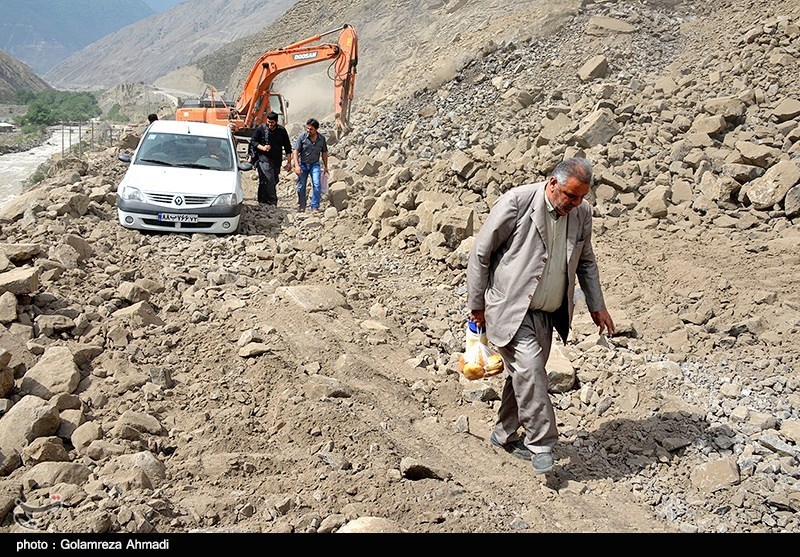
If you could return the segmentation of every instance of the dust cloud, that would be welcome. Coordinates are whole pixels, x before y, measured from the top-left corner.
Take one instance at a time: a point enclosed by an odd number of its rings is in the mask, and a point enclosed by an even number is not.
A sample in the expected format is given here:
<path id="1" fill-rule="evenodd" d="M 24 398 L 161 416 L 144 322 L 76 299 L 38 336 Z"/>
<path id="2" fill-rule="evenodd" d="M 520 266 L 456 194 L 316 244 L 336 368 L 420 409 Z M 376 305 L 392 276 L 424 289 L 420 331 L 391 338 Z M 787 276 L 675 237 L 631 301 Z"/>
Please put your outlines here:
<path id="1" fill-rule="evenodd" d="M 305 121 L 312 117 L 322 122 L 333 121 L 334 109 L 334 87 L 333 80 L 328 77 L 327 71 L 329 64 L 297 69 L 279 76 L 275 80 L 272 89 L 282 94 L 288 102 L 288 124 L 287 129 L 292 133 L 301 131 Z"/>

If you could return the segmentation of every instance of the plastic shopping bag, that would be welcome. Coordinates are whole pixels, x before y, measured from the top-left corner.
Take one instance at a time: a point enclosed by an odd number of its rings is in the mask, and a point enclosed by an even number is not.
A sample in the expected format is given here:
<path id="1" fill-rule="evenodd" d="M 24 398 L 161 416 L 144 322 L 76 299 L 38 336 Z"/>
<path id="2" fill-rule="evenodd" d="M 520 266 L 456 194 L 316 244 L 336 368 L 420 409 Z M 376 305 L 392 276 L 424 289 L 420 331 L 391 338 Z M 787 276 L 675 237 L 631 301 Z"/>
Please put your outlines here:
<path id="1" fill-rule="evenodd" d="M 484 332 L 476 328 L 474 323 L 470 322 L 466 332 L 467 334 L 466 350 L 459 359 L 459 370 L 467 379 L 474 380 L 493 376 L 499 374 L 504 368 L 504 364 L 501 356 L 490 348 Z"/>
<path id="2" fill-rule="evenodd" d="M 322 172 L 320 177 L 321 183 L 321 191 L 322 195 L 327 195 L 329 192 L 329 172 Z"/>

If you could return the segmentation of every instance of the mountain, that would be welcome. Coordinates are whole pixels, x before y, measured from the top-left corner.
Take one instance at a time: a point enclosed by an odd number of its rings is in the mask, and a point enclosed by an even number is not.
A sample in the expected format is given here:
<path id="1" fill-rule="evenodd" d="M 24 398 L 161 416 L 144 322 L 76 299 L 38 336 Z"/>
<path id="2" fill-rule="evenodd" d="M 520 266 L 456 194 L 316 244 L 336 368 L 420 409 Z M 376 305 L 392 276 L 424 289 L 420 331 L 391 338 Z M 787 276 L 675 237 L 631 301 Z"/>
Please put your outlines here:
<path id="1" fill-rule="evenodd" d="M 11 101 L 17 91 L 24 90 L 29 90 L 35 92 L 40 92 L 51 88 L 47 83 L 35 74 L 35 73 L 29 66 L 6 53 L 0 50 L 0 103 L 7 103 Z"/>
<path id="2" fill-rule="evenodd" d="M 296 0 L 192 0 L 178 4 L 174 8 L 128 26 L 102 38 L 49 70 L 43 77 L 55 87 L 75 89 L 107 89 L 122 83 L 140 82 L 151 83 L 157 78 L 176 68 L 186 65 L 234 40 L 251 35 L 267 26 L 294 4 Z"/>
<path id="3" fill-rule="evenodd" d="M 38 73 L 42 74 L 71 55 L 106 35 L 153 14 L 153 10 L 142 0 L 116 0 L 112 3 L 102 0 L 3 0 L 0 4 L 0 48 L 28 65 Z"/>

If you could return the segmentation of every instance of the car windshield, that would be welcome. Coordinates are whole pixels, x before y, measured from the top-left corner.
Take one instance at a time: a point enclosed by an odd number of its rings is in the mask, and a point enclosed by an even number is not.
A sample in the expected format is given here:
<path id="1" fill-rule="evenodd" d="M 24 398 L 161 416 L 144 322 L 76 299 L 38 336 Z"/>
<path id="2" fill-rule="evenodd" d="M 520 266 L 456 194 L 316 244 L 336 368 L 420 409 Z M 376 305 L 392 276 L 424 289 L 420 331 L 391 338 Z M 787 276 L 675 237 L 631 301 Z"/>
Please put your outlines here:
<path id="1" fill-rule="evenodd" d="M 225 139 L 212 137 L 154 132 L 148 132 L 142 140 L 134 164 L 189 167 L 202 169 L 225 170 L 231 170 L 234 166 L 234 155 L 231 143 Z"/>

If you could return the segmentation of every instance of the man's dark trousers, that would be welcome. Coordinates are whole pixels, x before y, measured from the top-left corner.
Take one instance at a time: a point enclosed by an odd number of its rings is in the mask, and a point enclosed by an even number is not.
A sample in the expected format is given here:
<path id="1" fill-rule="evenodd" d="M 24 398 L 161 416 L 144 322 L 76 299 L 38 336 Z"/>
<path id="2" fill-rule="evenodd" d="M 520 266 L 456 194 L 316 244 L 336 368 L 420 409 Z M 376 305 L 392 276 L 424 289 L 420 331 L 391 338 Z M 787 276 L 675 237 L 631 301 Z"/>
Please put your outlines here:
<path id="1" fill-rule="evenodd" d="M 277 164 L 266 157 L 262 156 L 258 160 L 257 169 L 259 180 L 258 193 L 257 198 L 259 203 L 267 203 L 265 204 L 276 206 L 278 202 L 277 191 L 278 174 L 280 170 L 280 163 Z"/>

